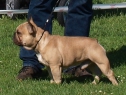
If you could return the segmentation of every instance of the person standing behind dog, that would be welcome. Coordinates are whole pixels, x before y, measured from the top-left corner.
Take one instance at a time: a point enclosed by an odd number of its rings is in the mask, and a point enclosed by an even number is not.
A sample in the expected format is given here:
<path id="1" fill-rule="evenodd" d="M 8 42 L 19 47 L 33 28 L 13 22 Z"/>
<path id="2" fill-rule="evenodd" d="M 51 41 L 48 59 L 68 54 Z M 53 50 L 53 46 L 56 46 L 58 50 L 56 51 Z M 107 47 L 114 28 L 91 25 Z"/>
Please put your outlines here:
<path id="1" fill-rule="evenodd" d="M 93 15 L 92 8 L 92 0 L 70 0 L 68 7 L 68 12 L 65 24 L 65 30 L 64 35 L 67 36 L 89 36 L 90 26 L 92 18 L 92 13 Z M 22 47 L 20 47 L 20 58 L 23 62 L 23 66 L 19 72 L 18 76 L 17 74 L 17 79 L 22 80 L 30 78 L 33 78 L 41 74 L 42 72 L 42 70 L 41 69 L 45 67 L 41 64 L 39 62 L 34 51 L 32 50 L 27 50 Z M 28 14 L 28 20 L 31 16 L 33 19 L 33 20 L 37 25 L 37 26 L 42 28 L 43 30 L 46 21 L 51 13 L 53 8 L 55 5 L 57 1 L 58 0 L 30 0 L 30 2 Z M 46 31 L 49 31 L 50 35 L 52 32 L 52 17 L 51 19 L 48 23 L 45 28 Z"/>

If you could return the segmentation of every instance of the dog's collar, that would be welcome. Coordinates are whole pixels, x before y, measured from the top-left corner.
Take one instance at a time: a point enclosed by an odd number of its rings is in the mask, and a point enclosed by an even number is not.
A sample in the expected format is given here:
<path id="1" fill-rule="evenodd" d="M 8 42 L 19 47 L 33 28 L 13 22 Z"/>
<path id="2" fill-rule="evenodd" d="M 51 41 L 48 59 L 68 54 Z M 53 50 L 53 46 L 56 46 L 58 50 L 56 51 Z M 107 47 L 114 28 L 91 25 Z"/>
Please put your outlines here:
<path id="1" fill-rule="evenodd" d="M 42 38 L 44 34 L 45 30 L 44 30 L 42 34 L 36 44 L 33 48 L 35 50 L 38 44 Z"/>

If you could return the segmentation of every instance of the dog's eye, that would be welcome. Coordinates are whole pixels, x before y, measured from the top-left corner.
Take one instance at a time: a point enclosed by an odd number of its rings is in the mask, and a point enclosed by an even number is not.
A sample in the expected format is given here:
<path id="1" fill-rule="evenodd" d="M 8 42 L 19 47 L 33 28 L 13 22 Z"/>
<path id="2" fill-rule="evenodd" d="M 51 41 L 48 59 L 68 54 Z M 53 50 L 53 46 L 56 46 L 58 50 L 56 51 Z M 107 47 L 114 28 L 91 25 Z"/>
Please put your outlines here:
<path id="1" fill-rule="evenodd" d="M 17 33 L 19 36 L 21 34 L 18 30 Z"/>

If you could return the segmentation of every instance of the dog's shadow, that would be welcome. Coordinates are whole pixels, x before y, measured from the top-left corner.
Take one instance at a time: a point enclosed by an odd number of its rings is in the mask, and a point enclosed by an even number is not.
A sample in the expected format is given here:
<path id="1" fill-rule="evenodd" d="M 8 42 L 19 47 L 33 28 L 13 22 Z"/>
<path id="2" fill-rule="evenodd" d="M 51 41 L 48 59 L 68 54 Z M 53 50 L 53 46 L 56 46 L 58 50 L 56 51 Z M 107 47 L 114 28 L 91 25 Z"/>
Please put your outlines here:
<path id="1" fill-rule="evenodd" d="M 126 46 L 123 45 L 120 49 L 108 52 L 107 51 L 107 56 L 110 62 L 111 67 L 113 68 L 120 67 L 122 65 L 126 63 Z"/>
<path id="2" fill-rule="evenodd" d="M 72 75 L 68 74 L 64 74 L 63 72 L 62 76 L 62 80 L 63 84 L 64 82 L 69 84 L 70 83 L 74 81 L 78 81 L 80 83 L 91 83 L 89 82 L 93 81 L 94 77 L 93 79 L 93 76 L 89 75 L 87 75 L 76 77 Z M 36 80 L 42 80 L 40 81 L 45 80 L 50 81 L 50 78 L 47 70 L 44 70 L 42 74 L 34 78 Z M 85 81 L 84 82 L 84 80 L 85 80 Z"/>
<path id="3" fill-rule="evenodd" d="M 80 83 L 84 83 L 82 84 L 87 83 L 91 83 L 93 80 L 94 79 L 93 76 L 89 75 L 85 75 L 77 77 L 70 75 L 68 75 L 70 76 L 66 78 L 64 77 L 62 78 L 63 82 L 64 84 L 64 82 L 70 84 L 72 82 L 76 81 Z"/>

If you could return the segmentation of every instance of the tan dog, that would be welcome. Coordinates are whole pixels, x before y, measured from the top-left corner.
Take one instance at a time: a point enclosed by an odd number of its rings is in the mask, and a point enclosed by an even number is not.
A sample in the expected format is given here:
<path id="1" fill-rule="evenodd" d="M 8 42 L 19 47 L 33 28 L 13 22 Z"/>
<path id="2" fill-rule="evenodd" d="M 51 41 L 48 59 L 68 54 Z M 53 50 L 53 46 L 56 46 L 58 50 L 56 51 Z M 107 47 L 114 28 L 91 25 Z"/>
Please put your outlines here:
<path id="1" fill-rule="evenodd" d="M 14 34 L 14 43 L 17 45 L 22 46 L 27 49 L 29 50 L 33 49 L 36 51 L 39 61 L 43 64 L 47 66 L 51 79 L 51 83 L 61 83 L 61 75 L 63 67 L 69 67 L 69 66 L 81 64 L 81 69 L 85 69 L 86 68 L 90 70 L 95 75 L 93 83 L 95 84 L 98 82 L 99 82 L 101 74 L 103 73 L 111 81 L 113 85 L 118 85 L 113 72 L 110 68 L 110 64 L 105 51 L 103 47 L 97 42 L 97 40 L 87 37 L 72 37 L 53 35 L 51 35 L 47 32 L 49 31 L 45 31 L 39 27 L 36 26 L 32 19 L 28 22 L 26 22 L 18 26 L 15 33 Z"/>

